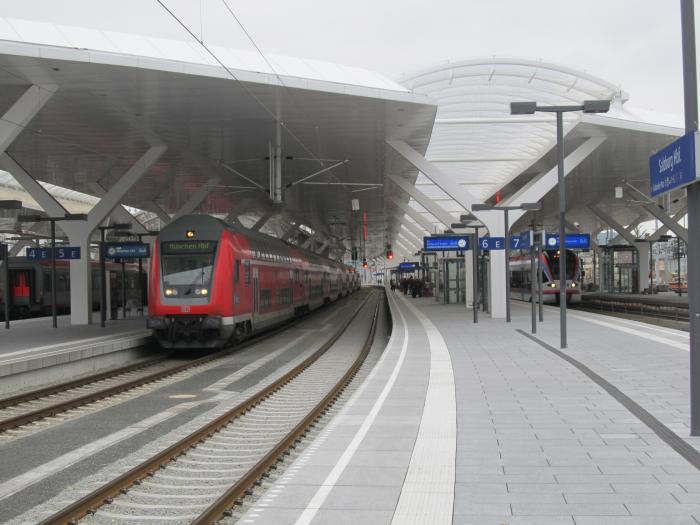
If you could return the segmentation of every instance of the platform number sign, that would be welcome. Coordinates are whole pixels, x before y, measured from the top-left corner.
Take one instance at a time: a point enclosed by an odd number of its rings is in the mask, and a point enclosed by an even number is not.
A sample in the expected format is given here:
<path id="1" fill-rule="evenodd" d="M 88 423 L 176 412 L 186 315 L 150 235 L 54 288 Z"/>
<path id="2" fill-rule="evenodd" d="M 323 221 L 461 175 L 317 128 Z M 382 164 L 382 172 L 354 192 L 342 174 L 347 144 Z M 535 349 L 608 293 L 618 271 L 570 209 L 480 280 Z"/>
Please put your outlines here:
<path id="1" fill-rule="evenodd" d="M 505 250 L 505 237 L 483 237 L 479 239 L 479 246 L 482 251 L 486 251 Z"/>

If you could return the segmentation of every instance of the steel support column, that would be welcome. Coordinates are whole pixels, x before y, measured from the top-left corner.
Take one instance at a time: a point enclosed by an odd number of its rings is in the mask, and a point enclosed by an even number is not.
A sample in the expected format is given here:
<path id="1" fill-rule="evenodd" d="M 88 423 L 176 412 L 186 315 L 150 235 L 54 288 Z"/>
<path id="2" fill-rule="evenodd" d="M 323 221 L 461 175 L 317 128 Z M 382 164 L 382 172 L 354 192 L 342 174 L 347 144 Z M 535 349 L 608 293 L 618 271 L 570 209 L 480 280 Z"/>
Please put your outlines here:
<path id="1" fill-rule="evenodd" d="M 207 197 L 219 183 L 221 179 L 218 177 L 213 177 L 208 180 L 188 198 L 187 202 L 183 204 L 173 217 L 173 221 L 185 215 L 188 215 L 194 213 L 198 207 L 202 204 Z"/>

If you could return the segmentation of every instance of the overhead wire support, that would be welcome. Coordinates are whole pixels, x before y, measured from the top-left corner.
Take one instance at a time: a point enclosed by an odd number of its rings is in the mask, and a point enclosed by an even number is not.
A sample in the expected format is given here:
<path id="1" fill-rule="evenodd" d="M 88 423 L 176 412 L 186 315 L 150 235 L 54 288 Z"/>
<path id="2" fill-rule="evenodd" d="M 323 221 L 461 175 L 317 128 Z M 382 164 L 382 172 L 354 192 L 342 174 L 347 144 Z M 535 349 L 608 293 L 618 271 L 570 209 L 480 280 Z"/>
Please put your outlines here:
<path id="1" fill-rule="evenodd" d="M 244 82 L 234 74 L 229 67 L 225 65 L 219 57 L 201 40 L 196 35 L 162 0 L 155 0 L 194 40 L 198 42 L 201 46 L 229 75 L 233 79 L 240 83 L 243 88 L 268 114 L 274 121 L 287 131 L 292 138 L 312 157 L 318 159 L 311 149 L 298 137 L 294 133 L 265 103 L 248 88 Z M 280 76 L 271 65 L 260 49 L 232 11 L 226 2 L 222 0 L 225 5 L 236 21 L 261 55 L 283 87 L 287 88 Z M 321 166 L 325 167 L 324 163 L 321 159 L 317 160 Z"/>

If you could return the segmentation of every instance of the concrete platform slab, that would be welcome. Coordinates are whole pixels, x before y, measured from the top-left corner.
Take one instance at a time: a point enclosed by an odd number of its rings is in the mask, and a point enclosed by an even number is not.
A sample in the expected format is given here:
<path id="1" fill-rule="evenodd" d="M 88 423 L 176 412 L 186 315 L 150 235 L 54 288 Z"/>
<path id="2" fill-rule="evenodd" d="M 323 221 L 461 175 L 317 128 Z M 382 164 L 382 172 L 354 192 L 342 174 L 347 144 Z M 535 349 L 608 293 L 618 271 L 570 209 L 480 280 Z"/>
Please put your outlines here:
<path id="1" fill-rule="evenodd" d="M 365 513 L 370 523 L 577 524 L 669 524 L 697 523 L 700 471 L 692 459 L 700 440 L 688 437 L 688 335 L 684 332 L 581 312 L 569 314 L 569 347 L 562 356 L 546 348 L 559 345 L 557 309 L 548 308 L 535 340 L 526 336 L 530 326 L 529 305 L 513 303 L 513 323 L 483 318 L 475 325 L 463 307 L 438 305 L 433 299 L 413 299 L 390 293 L 395 330 L 380 362 L 348 403 L 273 490 L 280 495 L 290 490 L 294 498 L 275 498 L 263 511 L 255 506 L 244 518 L 244 523 L 309 524 L 336 522 Z M 443 408 L 428 407 L 427 400 L 438 395 Z M 401 510 L 402 500 L 420 509 L 409 513 Z M 650 419 L 626 403 L 625 398 L 649 413 Z M 679 454 L 678 441 L 693 451 Z M 451 501 L 450 513 L 443 513 L 444 501 Z M 604 387 L 607 380 L 621 395 Z M 303 495 L 297 489 L 306 483 Z"/>
<path id="2" fill-rule="evenodd" d="M 107 322 L 105 328 L 100 328 L 99 315 L 95 315 L 93 324 L 85 326 L 70 325 L 68 316 L 59 317 L 58 327 L 54 330 L 51 317 L 12 321 L 10 329 L 0 332 L 0 395 L 11 393 L 20 389 L 61 380 L 109 366 L 118 366 L 144 354 L 136 349 L 151 343 L 151 331 L 145 328 L 145 317 L 121 319 Z"/>

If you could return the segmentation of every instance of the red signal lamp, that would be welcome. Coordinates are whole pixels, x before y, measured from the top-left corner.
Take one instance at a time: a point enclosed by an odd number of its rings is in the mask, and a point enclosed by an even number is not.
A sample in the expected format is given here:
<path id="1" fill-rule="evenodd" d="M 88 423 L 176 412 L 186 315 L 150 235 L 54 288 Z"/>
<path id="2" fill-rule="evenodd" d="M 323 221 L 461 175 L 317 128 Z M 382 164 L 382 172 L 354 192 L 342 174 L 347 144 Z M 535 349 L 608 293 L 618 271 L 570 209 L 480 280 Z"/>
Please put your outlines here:
<path id="1" fill-rule="evenodd" d="M 392 261 L 394 257 L 393 252 L 392 250 L 387 250 L 386 256 L 388 260 Z"/>
<path id="2" fill-rule="evenodd" d="M 363 259 L 362 266 L 365 270 L 366 269 L 368 268 L 368 264 L 366 260 L 367 259 Z"/>

